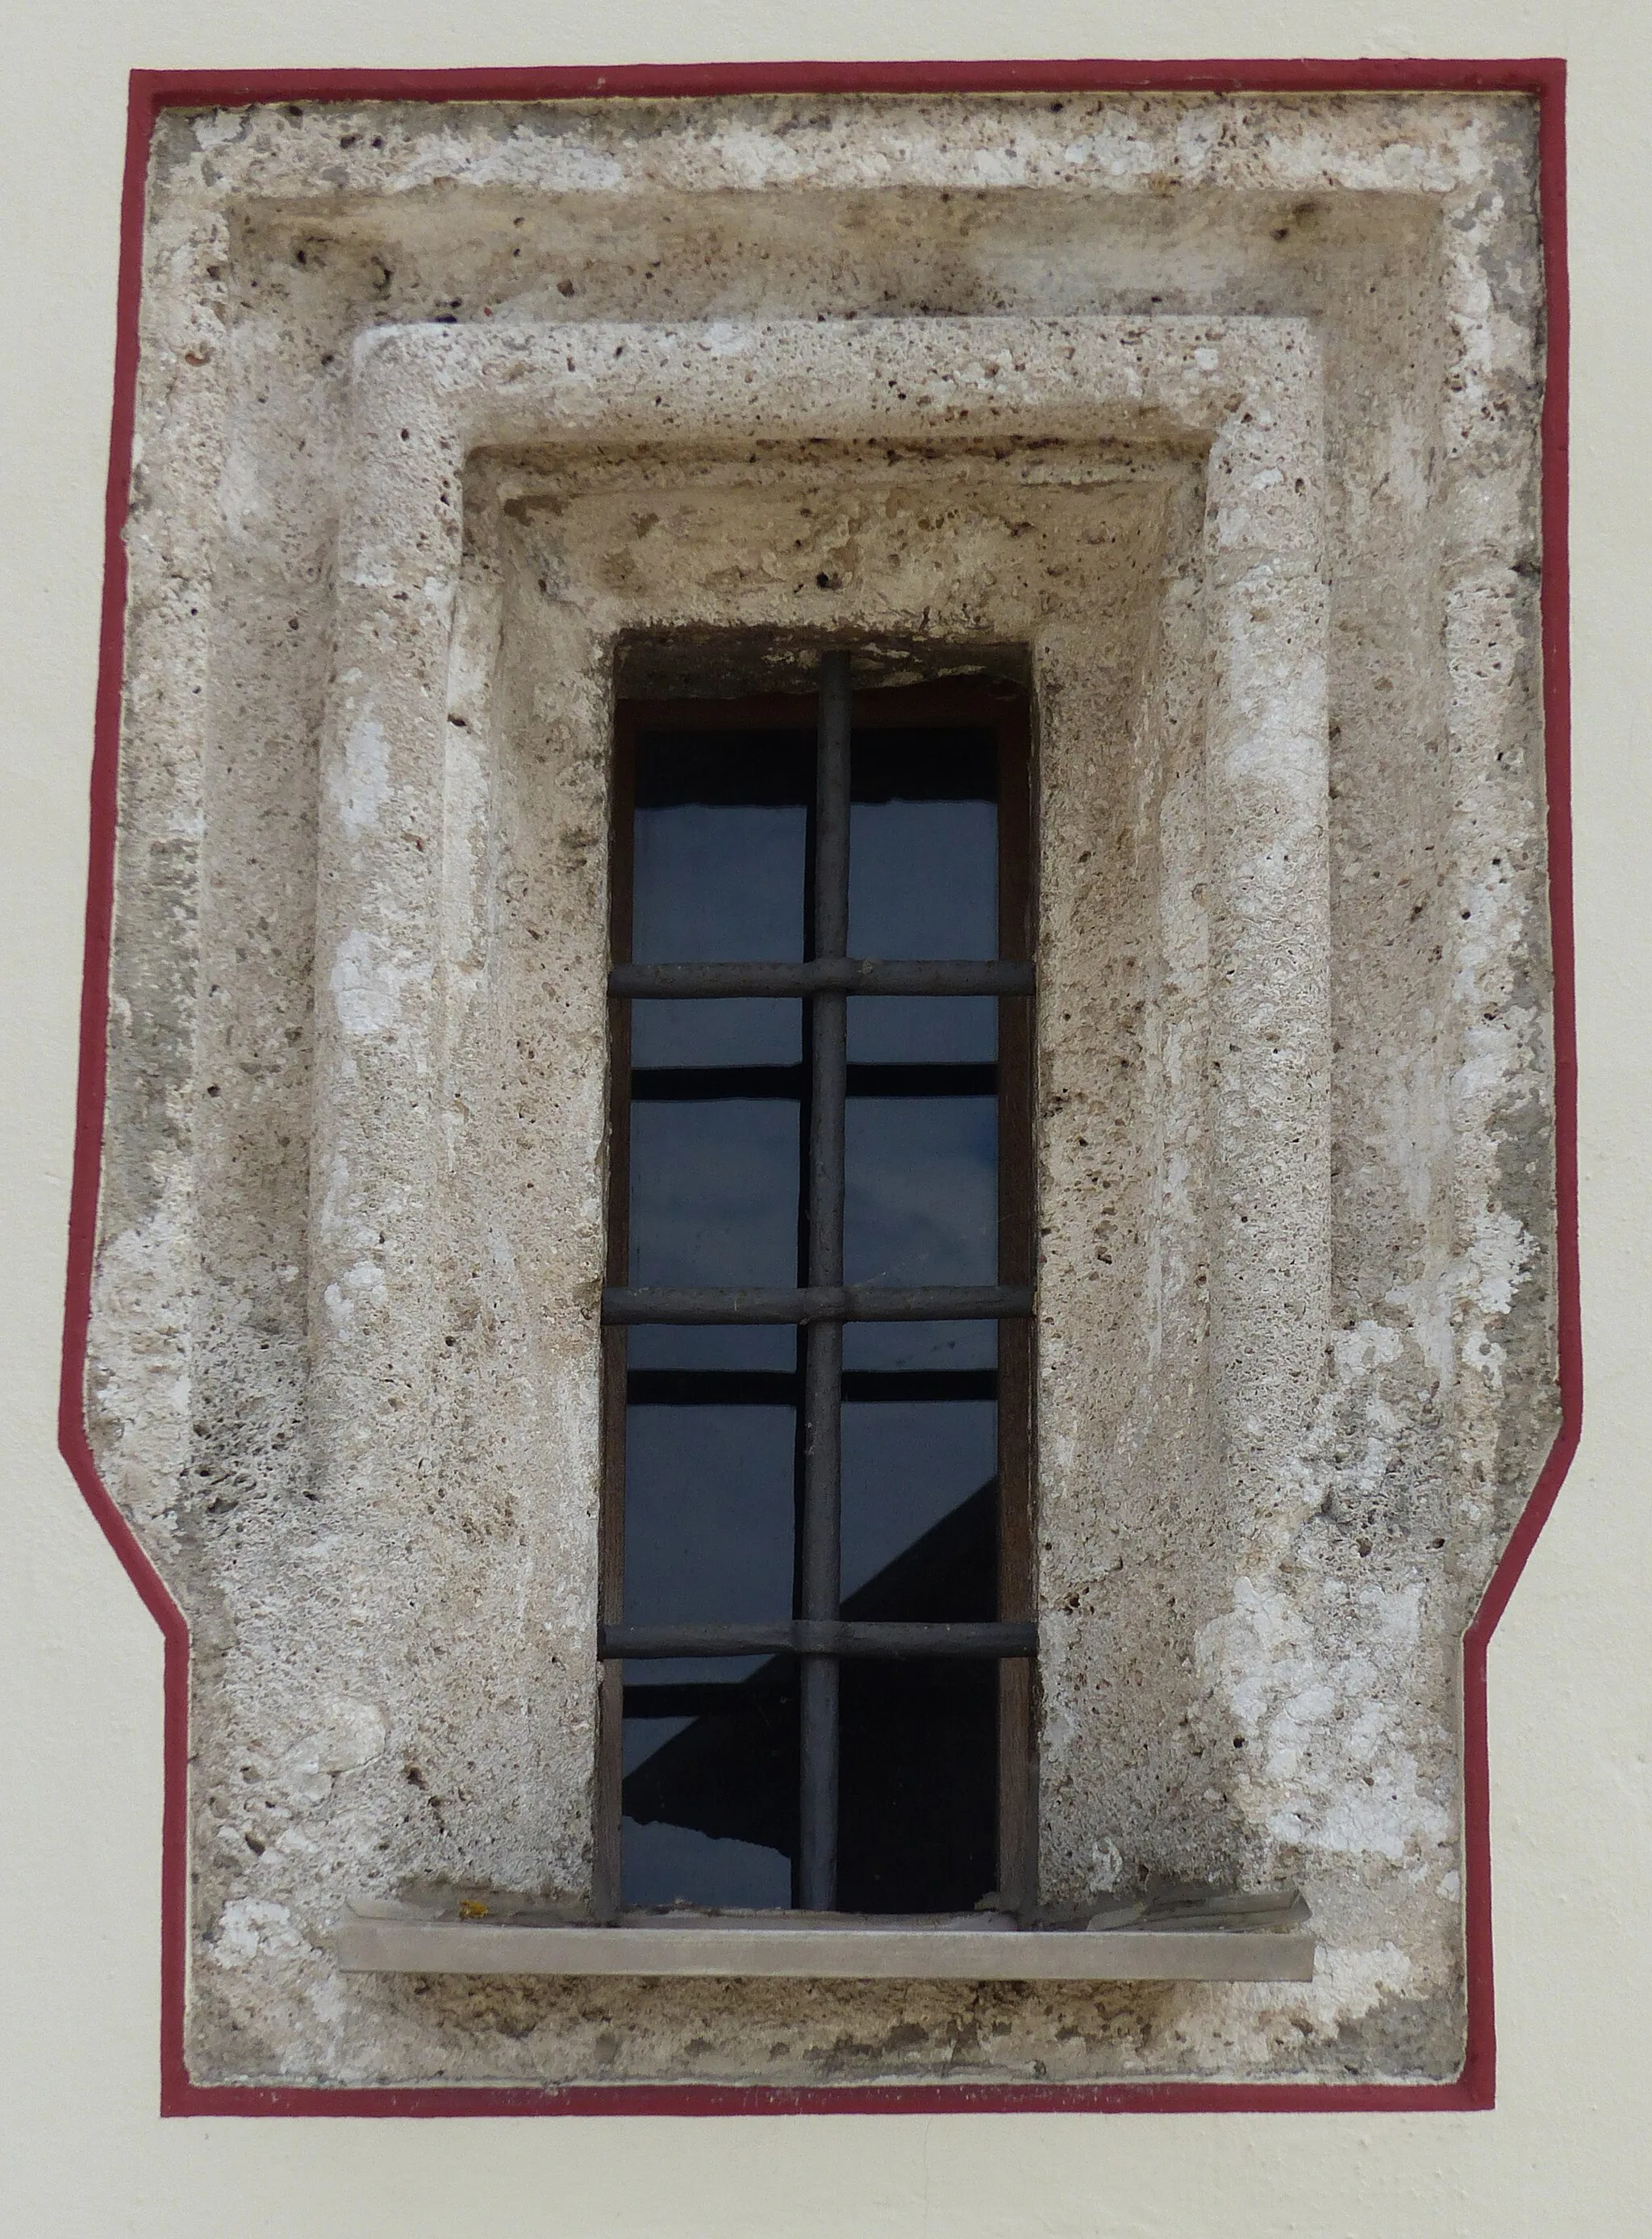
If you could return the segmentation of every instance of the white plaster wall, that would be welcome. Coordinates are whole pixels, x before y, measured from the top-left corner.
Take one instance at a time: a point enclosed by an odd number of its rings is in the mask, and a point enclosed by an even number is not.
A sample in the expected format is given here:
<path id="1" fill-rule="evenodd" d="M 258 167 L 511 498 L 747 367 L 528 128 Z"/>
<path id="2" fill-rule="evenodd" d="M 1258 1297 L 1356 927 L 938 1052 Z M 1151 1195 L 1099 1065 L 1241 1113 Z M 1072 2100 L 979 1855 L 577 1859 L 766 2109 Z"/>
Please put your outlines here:
<path id="1" fill-rule="evenodd" d="M 712 2232 L 1630 2233 L 1644 2229 L 1643 2024 L 1652 1975 L 1638 1938 L 1648 1872 L 1648 1532 L 1643 1504 L 1646 1193 L 1645 859 L 1652 698 L 1644 627 L 1645 413 L 1641 388 L 1652 225 L 1640 215 L 1652 46 L 1634 8 L 1296 6 L 1025 6 L 1012 23 L 978 6 L 881 11 L 822 3 L 800 33 L 787 11 L 745 4 L 690 20 L 654 4 L 611 10 L 599 43 L 574 19 L 477 0 L 461 35 L 442 10 L 289 7 L 278 30 L 241 3 L 207 10 L 155 3 L 136 23 L 110 6 L 69 5 L 8 34 L 9 280 L 6 475 L 19 511 L 0 548 L 8 651 L 0 1086 L 5 1116 L 6 1501 L 4 1825 L 17 1880 L 6 1892 L 7 2068 L 0 2212 L 29 2233 Z M 1503 2103 L 1489 2116 L 478 2123 L 159 2123 L 154 2114 L 160 1644 L 54 1454 L 52 1428 L 69 1142 L 124 70 L 136 64 L 674 60 L 811 55 L 1416 53 L 1570 54 L 1576 402 L 1574 568 L 1585 1313 L 1591 1419 L 1569 1485 L 1500 1634 L 1490 1667 Z"/>

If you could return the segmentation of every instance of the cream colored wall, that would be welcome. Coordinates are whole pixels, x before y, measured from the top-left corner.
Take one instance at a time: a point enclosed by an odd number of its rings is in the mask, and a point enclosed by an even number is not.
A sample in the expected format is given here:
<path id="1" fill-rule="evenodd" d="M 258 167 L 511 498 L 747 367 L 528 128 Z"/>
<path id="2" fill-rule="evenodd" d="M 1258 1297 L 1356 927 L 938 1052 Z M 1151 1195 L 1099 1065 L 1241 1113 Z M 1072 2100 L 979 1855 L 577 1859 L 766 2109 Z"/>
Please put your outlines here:
<path id="1" fill-rule="evenodd" d="M 693 12 L 663 0 L 611 0 L 600 22 L 540 0 L 285 0 L 279 10 L 243 0 L 62 0 L 11 18 L 0 45 L 5 223 L 0 229 L 5 530 L 0 537 L 3 792 L 0 799 L 0 1320 L 9 1340 L 0 1392 L 0 1815 L 8 1876 L 0 1895 L 0 2220 L 30 2239 L 236 2234 L 236 2239 L 515 2239 L 524 2234 L 784 2239 L 805 2233 L 1002 2235 L 1443 2239 L 1643 2233 L 1652 2223 L 1652 2136 L 1644 2114 L 1652 1995 L 1652 1503 L 1648 1502 L 1652 1224 L 1652 662 L 1643 525 L 1651 519 L 1652 17 L 1642 0 L 1450 0 L 1450 4 L 1022 0 L 1018 10 L 869 0 L 728 0 Z M 1035 55 L 1564 54 L 1569 56 L 1575 422 L 1573 562 L 1586 1432 L 1569 1485 L 1496 1639 L 1490 1670 L 1501 2073 L 1498 2110 L 1471 2116 L 1051 2117 L 478 2123 L 170 2121 L 156 2115 L 161 1644 L 55 1453 L 54 1419 L 71 1122 L 125 76 L 129 67 L 521 63 Z"/>

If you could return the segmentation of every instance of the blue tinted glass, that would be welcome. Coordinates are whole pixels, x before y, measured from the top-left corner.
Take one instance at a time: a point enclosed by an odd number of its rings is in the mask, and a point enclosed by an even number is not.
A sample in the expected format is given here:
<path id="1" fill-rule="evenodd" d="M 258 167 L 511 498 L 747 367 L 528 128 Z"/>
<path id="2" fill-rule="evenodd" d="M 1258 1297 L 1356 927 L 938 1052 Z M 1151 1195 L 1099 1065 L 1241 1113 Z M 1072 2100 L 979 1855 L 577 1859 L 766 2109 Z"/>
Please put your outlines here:
<path id="1" fill-rule="evenodd" d="M 994 803 L 980 801 L 894 801 L 853 805 L 851 821 L 850 949 L 857 955 L 888 958 L 990 959 L 997 955 L 997 814 Z"/>
<path id="2" fill-rule="evenodd" d="M 798 1105 L 793 1102 L 739 1100 L 703 1102 L 634 1102 L 631 1113 L 630 1268 L 632 1283 L 640 1286 L 727 1284 L 791 1285 L 797 1278 L 799 1164 Z"/>
<path id="3" fill-rule="evenodd" d="M 869 1371 L 930 1372 L 939 1371 L 987 1372 L 995 1369 L 998 1354 L 996 1323 L 988 1321 L 934 1323 L 853 1323 L 844 1325 L 843 1363 L 845 1372 Z"/>
<path id="4" fill-rule="evenodd" d="M 974 1496 L 992 1507 L 996 1472 L 997 1407 L 991 1399 L 911 1404 L 900 1401 L 846 1404 L 843 1416 L 842 1584 L 846 1597 L 867 1591 L 877 1599 L 876 1617 L 931 1621 L 985 1619 L 995 1615 L 994 1594 L 983 1595 L 983 1585 L 969 1532 L 962 1547 L 937 1529 Z"/>
<path id="5" fill-rule="evenodd" d="M 803 885 L 806 818 L 804 808 L 685 806 L 637 812 L 633 953 L 637 961 L 708 961 L 799 958 L 803 953 Z"/>
<path id="6" fill-rule="evenodd" d="M 848 1002 L 848 1056 L 851 1063 L 994 1063 L 997 1053 L 997 1002 L 992 997 L 852 997 Z"/>
<path id="7" fill-rule="evenodd" d="M 773 1620 L 794 1611 L 799 1340 L 792 1327 L 666 1327 L 628 1332 L 624 1616 L 632 1622 Z M 764 998 L 632 1005 L 631 1281 L 640 1285 L 797 1282 L 806 1006 Z M 851 1325 L 844 1332 L 841 1601 L 846 1617 L 930 1622 L 991 1618 L 998 1609 L 997 1332 L 992 1323 Z M 997 1009 L 992 1000 L 886 998 L 850 1003 L 844 1272 L 850 1282 L 989 1284 L 997 1279 Z M 783 1907 L 793 1901 L 799 1774 L 797 1665 L 780 1658 L 631 1663 L 625 1681 L 622 1884 L 628 1903 Z M 702 729 L 647 734 L 636 760 L 634 956 L 660 961 L 795 959 L 805 952 L 813 735 Z M 848 1910 L 966 1909 L 994 1880 L 998 1672 L 991 1664 L 846 1660 L 841 1669 L 840 1903 Z M 853 747 L 849 953 L 968 960 L 998 953 L 996 747 L 991 728 L 858 730 Z"/>
<path id="8" fill-rule="evenodd" d="M 627 1411 L 624 1607 L 627 1622 L 777 1621 L 792 1615 L 795 1413 L 785 1405 L 632 1405 Z"/>
<path id="9" fill-rule="evenodd" d="M 792 1855 L 795 1846 L 797 1762 L 795 1667 L 787 1658 L 627 1663 L 622 1751 L 622 1902 L 634 1907 L 686 1903 L 708 1907 L 784 1908 L 792 1902 Z"/>
<path id="10" fill-rule="evenodd" d="M 802 1004 L 793 999 L 760 999 L 637 1001 L 632 1006 L 631 1055 L 633 1067 L 797 1065 L 801 1056 Z"/>
<path id="11" fill-rule="evenodd" d="M 793 1327 L 783 1325 L 710 1325 L 695 1326 L 640 1325 L 627 1331 L 628 1359 L 631 1370 L 788 1372 L 795 1366 L 796 1335 Z"/>
<path id="12" fill-rule="evenodd" d="M 846 1279 L 853 1284 L 992 1284 L 997 1275 L 997 1106 L 992 1098 L 850 1098 L 846 1137 Z"/>
<path id="13" fill-rule="evenodd" d="M 762 1670 L 772 1675 L 779 1659 L 763 1655 L 736 1657 L 628 1659 L 626 1664 L 627 1693 L 640 1705 L 663 1699 L 639 1694 L 638 1690 L 665 1685 L 679 1688 L 746 1680 Z M 689 1716 L 680 1705 L 669 1712 L 634 1708 L 628 1715 Z M 626 1759 L 626 1770 L 640 1759 L 634 1755 Z"/>
<path id="14" fill-rule="evenodd" d="M 784 1850 L 725 1837 L 709 1837 L 697 1829 L 657 1822 L 642 1824 L 627 1816 L 622 1819 L 622 1901 L 627 1907 L 647 1908 L 681 1904 L 708 1909 L 757 1910 L 784 1909 L 791 1904 L 792 1860 Z M 673 1722 L 627 1721 L 627 1728 L 670 1737 Z"/>
<path id="15" fill-rule="evenodd" d="M 640 961 L 710 961 L 799 958 L 802 953 L 807 805 L 812 798 L 813 741 L 807 733 L 656 732 L 645 735 L 637 749 L 634 834 L 633 955 Z"/>

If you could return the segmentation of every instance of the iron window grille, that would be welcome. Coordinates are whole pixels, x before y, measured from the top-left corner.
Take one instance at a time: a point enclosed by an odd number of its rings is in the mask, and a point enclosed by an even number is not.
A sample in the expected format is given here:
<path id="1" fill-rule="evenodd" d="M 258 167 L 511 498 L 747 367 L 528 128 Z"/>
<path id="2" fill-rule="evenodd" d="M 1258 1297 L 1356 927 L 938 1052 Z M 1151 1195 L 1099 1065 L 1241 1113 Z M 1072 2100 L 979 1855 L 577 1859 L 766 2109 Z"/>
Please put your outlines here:
<path id="1" fill-rule="evenodd" d="M 679 1658 L 795 1657 L 799 1672 L 794 1907 L 813 1913 L 839 1906 L 839 1676 L 846 1659 L 994 1659 L 997 1670 L 997 1901 L 1015 1909 L 1035 1902 L 1032 1667 L 1036 1653 L 1031 1533 L 1032 1235 L 1031 1095 L 1032 1003 L 1030 757 L 1024 694 L 992 681 L 853 695 L 847 652 L 823 657 L 817 700 L 620 705 L 612 897 L 610 1211 L 604 1319 L 605 1432 L 596 1882 L 598 1911 L 613 1917 L 620 1899 L 620 1738 L 627 1706 L 626 1665 Z M 652 727 L 731 731 L 808 721 L 815 730 L 806 897 L 806 954 L 799 960 L 632 961 L 632 840 L 637 740 Z M 623 1613 L 627 1404 L 704 1405 L 715 1401 L 800 1400 L 793 1615 L 780 1622 L 627 1623 Z M 875 1381 L 878 1397 L 991 1396 L 997 1401 L 997 1616 L 988 1622 L 863 1621 L 844 1614 L 840 1585 L 843 1405 Z M 852 734 L 962 722 L 991 734 L 998 786 L 998 954 L 992 959 L 889 959 L 849 955 Z M 703 1097 L 798 1098 L 805 1131 L 798 1284 L 634 1287 L 630 1281 L 628 1189 L 633 1101 Z M 997 1283 L 874 1286 L 845 1282 L 846 1120 L 851 1095 L 970 1095 L 997 1097 Z M 803 999 L 803 1061 L 796 1066 L 654 1067 L 632 1077 L 633 1005 L 736 997 Z M 995 998 L 996 1064 L 851 1065 L 848 1053 L 849 1000 L 866 996 Z M 641 1326 L 791 1325 L 799 1332 L 796 1372 L 628 1370 L 626 1332 Z M 846 1324 L 965 1321 L 998 1325 L 995 1371 L 845 1372 Z M 696 1715 L 713 1691 L 682 1683 L 644 1688 L 651 1711 Z"/>

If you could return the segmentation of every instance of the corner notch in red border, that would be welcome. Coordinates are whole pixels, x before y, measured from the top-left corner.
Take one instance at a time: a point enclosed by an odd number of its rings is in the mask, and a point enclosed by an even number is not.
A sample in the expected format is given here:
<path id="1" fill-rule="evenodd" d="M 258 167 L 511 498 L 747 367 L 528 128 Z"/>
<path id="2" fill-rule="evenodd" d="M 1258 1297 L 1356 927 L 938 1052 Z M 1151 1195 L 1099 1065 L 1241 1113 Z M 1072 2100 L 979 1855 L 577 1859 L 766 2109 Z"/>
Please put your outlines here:
<path id="1" fill-rule="evenodd" d="M 134 71 L 131 77 L 123 186 L 99 672 L 90 789 L 90 841 L 59 1445 L 94 1515 L 163 1634 L 165 1652 L 161 1966 L 161 2111 L 165 2115 L 452 2116 L 1033 2112 L 1357 2112 L 1479 2109 L 1495 2103 L 1495 2039 L 1486 1674 L 1489 1642 L 1555 1501 L 1579 1441 L 1582 1399 L 1577 1223 L 1576 1080 L 1569 776 L 1569 346 L 1563 60 L 1281 60 L 800 63 L 500 70 Z M 1468 2041 L 1463 2072 L 1450 2083 L 1380 2085 L 1200 2083 L 868 2085 L 798 2089 L 699 2084 L 527 2087 L 266 2088 L 196 2085 L 188 2075 L 183 2038 L 189 1904 L 187 1832 L 189 1638 L 185 1619 L 99 1478 L 85 1426 L 83 1393 L 102 1151 L 127 574 L 124 542 L 136 400 L 143 217 L 149 143 L 162 109 L 351 101 L 503 101 L 813 93 L 1125 92 L 1244 93 L 1441 92 L 1525 94 L 1538 101 L 1541 216 L 1547 296 L 1546 389 L 1542 426 L 1543 636 L 1549 878 L 1555 982 L 1558 1334 L 1562 1429 L 1463 1641 L 1464 1845 Z"/>

